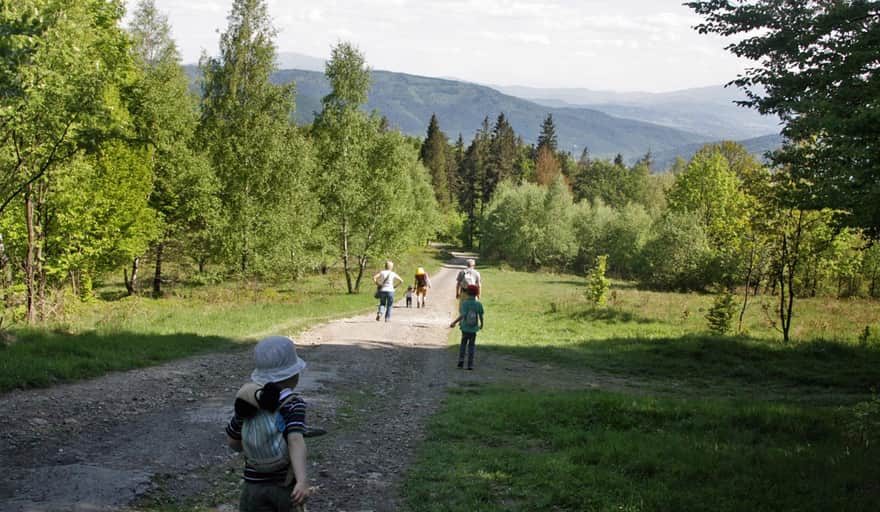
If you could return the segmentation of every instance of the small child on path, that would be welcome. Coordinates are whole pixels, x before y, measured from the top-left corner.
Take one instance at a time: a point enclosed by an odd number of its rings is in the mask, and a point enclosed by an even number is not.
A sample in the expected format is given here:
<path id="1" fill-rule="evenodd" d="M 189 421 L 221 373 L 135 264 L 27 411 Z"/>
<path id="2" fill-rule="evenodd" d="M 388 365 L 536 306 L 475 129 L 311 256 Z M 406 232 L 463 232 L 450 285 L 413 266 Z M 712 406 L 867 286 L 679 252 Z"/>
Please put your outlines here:
<path id="1" fill-rule="evenodd" d="M 449 326 L 454 328 L 457 323 L 460 323 L 460 329 L 462 334 L 457 367 L 462 368 L 464 364 L 466 350 L 467 352 L 467 370 L 473 370 L 474 363 L 476 333 L 484 327 L 484 312 L 483 305 L 476 299 L 479 289 L 476 285 L 471 285 L 466 288 L 465 293 L 465 298 L 461 303 L 459 315 Z"/>
<path id="2" fill-rule="evenodd" d="M 285 512 L 303 509 L 309 494 L 306 465 L 306 446 L 304 440 L 306 403 L 293 392 L 307 363 L 297 356 L 294 341 L 285 336 L 271 336 L 259 341 L 254 350 L 255 368 L 251 375 L 251 381 L 240 388 L 236 396 L 234 413 L 226 428 L 229 446 L 235 451 L 244 452 L 245 464 L 239 507 L 240 512 L 260 512 L 264 511 Z"/>
<path id="3" fill-rule="evenodd" d="M 413 293 L 413 287 L 409 286 L 406 291 L 405 295 L 406 303 L 406 307 L 411 309 L 412 305 Z"/>

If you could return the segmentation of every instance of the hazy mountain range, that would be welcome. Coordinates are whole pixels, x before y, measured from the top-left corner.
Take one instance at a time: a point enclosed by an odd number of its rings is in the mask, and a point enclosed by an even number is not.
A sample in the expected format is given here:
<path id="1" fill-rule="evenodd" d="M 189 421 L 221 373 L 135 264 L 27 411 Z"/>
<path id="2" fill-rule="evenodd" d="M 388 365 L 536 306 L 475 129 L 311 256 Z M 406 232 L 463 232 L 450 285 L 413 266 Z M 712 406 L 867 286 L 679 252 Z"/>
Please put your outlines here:
<path id="1" fill-rule="evenodd" d="M 760 154 L 780 144 L 778 121 L 732 103 L 744 97 L 739 90 L 720 86 L 661 93 L 591 91 L 587 89 L 548 89 L 512 86 L 487 86 L 464 81 L 425 77 L 374 69 L 366 111 L 377 110 L 388 119 L 391 125 L 412 136 L 424 137 L 430 116 L 436 113 L 441 128 L 453 143 L 460 133 L 468 143 L 487 116 L 492 125 L 502 111 L 517 133 L 527 142 L 536 142 L 542 122 L 548 113 L 553 115 L 560 148 L 579 156 L 585 145 L 593 157 L 613 157 L 618 152 L 631 161 L 651 150 L 660 170 L 680 155 L 688 159 L 703 143 L 721 140 L 745 141 L 750 151 Z M 277 83 L 296 82 L 297 121 L 304 124 L 313 121 L 315 112 L 320 110 L 320 99 L 329 92 L 329 86 L 323 74 L 324 60 L 300 54 L 283 52 L 277 58 L 279 70 L 271 79 Z M 186 66 L 193 76 L 198 72 L 193 66 Z"/>

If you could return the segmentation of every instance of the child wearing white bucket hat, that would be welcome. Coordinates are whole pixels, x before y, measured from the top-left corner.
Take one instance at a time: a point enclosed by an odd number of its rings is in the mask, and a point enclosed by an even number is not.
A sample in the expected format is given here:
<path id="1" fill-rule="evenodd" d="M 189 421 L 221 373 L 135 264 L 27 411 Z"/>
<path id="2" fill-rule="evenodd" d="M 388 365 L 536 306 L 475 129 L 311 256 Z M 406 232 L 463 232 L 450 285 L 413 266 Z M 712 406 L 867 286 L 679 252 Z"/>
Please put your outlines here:
<path id="1" fill-rule="evenodd" d="M 309 494 L 306 470 L 306 446 L 302 435 L 306 432 L 305 417 L 306 403 L 293 392 L 299 380 L 299 374 L 307 365 L 297 354 L 294 341 L 286 336 L 271 336 L 259 341 L 254 350 L 255 368 L 250 376 L 252 381 L 242 386 L 236 396 L 234 413 L 226 428 L 230 448 L 245 454 L 245 466 L 239 508 L 242 512 L 269 511 L 287 512 L 303 505 Z"/>

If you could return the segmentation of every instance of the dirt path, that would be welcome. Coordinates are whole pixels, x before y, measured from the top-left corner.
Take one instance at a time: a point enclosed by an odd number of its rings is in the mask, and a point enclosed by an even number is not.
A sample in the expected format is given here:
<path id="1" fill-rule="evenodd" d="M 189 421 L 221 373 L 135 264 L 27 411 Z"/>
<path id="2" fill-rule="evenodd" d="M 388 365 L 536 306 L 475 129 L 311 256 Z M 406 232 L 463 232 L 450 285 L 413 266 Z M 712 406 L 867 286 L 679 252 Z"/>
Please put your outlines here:
<path id="1" fill-rule="evenodd" d="M 113 374 L 92 381 L 0 396 L 0 472 L 0 512 L 138 510 L 165 504 L 204 503 L 223 511 L 235 510 L 241 460 L 226 448 L 223 428 L 231 411 L 231 397 L 252 369 L 249 349 L 233 353 L 205 355 L 147 369 Z M 454 366 L 453 355 L 445 349 L 454 305 L 454 281 L 460 261 L 455 261 L 434 275 L 426 309 L 405 309 L 399 300 L 390 323 L 377 322 L 372 314 L 336 321 L 303 333 L 293 333 L 309 366 L 302 378 L 300 391 L 309 404 L 309 424 L 329 429 L 327 436 L 309 439 L 310 477 L 315 488 L 310 511 L 389 511 L 397 509 L 398 482 L 423 434 L 424 421 L 436 409 Z"/>

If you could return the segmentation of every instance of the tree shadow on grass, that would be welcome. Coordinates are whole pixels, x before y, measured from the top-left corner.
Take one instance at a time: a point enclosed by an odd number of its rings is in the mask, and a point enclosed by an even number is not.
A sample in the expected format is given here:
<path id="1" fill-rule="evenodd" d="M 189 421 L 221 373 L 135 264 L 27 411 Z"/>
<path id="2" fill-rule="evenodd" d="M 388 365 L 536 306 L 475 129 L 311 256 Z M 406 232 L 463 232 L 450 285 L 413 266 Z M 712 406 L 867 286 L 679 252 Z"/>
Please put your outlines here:
<path id="1" fill-rule="evenodd" d="M 599 321 L 607 323 L 633 323 L 644 324 L 661 323 L 656 320 L 643 317 L 629 311 L 624 311 L 619 309 L 595 307 L 581 310 L 570 313 L 568 316 L 574 320 L 584 322 L 595 321 Z"/>
<path id="2" fill-rule="evenodd" d="M 580 280 L 568 279 L 570 280 L 562 279 L 557 279 L 559 280 L 545 281 L 544 280 L 544 284 L 553 285 L 560 285 L 575 286 L 584 287 L 586 284 L 584 280 Z"/>
<path id="3" fill-rule="evenodd" d="M 97 298 L 102 301 L 111 302 L 118 301 L 125 298 L 129 296 L 128 292 L 125 290 L 113 289 L 108 290 L 100 290 L 96 292 Z"/>
<path id="4" fill-rule="evenodd" d="M 863 400 L 866 395 L 880 389 L 880 348 L 847 344 L 831 341 L 818 341 L 786 346 L 764 340 L 742 337 L 736 338 L 690 335 L 682 337 L 654 338 L 613 338 L 581 341 L 564 347 L 543 345 L 539 346 L 491 348 L 528 360 L 540 361 L 574 369 L 580 368 L 625 378 L 681 384 L 698 393 L 713 388 L 731 396 L 764 395 L 788 396 L 796 400 L 811 400 L 810 393 L 819 393 L 831 402 L 838 400 L 834 395 L 851 395 L 843 401 Z"/>

